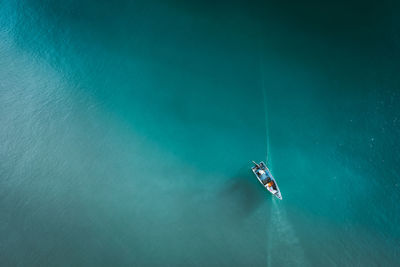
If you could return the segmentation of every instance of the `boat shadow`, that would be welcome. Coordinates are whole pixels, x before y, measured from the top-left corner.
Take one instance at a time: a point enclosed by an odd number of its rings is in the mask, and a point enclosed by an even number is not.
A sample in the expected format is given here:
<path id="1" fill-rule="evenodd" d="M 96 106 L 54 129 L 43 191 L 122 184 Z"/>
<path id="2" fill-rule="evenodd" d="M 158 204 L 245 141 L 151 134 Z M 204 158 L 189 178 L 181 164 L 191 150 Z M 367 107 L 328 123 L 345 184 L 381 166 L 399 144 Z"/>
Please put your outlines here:
<path id="1" fill-rule="evenodd" d="M 254 213 L 264 202 L 266 195 L 265 191 L 260 185 L 256 178 L 249 168 L 242 167 L 237 174 L 229 178 L 223 189 L 219 192 L 219 198 L 221 205 L 222 212 L 235 217 L 247 217 Z"/>

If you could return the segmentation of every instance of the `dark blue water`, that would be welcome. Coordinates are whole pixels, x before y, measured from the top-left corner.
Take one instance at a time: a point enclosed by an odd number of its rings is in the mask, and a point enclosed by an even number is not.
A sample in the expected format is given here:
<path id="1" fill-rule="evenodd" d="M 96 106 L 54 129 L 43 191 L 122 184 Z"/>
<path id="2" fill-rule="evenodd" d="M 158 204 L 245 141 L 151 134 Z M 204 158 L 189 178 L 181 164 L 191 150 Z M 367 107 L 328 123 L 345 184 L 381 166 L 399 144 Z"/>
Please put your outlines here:
<path id="1" fill-rule="evenodd" d="M 234 1 L 229 3 L 168 1 L 0 1 L 0 266 L 340 266 L 399 266 L 400 216 L 400 146 L 397 141 L 400 134 L 400 70 L 399 7 L 396 3 L 336 2 L 299 4 L 270 1 L 266 3 Z M 251 172 L 251 160 L 267 161 L 282 191 L 283 201 L 275 199 L 263 189 Z"/>

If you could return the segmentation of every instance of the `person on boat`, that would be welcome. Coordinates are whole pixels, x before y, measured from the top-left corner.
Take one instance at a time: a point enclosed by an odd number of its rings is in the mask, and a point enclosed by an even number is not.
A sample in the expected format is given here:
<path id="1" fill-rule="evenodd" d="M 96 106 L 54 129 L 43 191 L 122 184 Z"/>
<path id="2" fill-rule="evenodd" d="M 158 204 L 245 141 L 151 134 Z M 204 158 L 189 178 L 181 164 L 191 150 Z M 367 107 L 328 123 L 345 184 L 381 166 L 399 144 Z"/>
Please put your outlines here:
<path id="1" fill-rule="evenodd" d="M 262 180 L 263 185 L 265 186 L 266 184 L 268 187 L 271 181 L 271 178 L 270 177 L 266 177 L 268 178 Z"/>
<path id="2" fill-rule="evenodd" d="M 275 183 L 272 179 L 268 184 L 268 186 L 274 189 L 275 190 L 277 190 L 277 188 Z"/>

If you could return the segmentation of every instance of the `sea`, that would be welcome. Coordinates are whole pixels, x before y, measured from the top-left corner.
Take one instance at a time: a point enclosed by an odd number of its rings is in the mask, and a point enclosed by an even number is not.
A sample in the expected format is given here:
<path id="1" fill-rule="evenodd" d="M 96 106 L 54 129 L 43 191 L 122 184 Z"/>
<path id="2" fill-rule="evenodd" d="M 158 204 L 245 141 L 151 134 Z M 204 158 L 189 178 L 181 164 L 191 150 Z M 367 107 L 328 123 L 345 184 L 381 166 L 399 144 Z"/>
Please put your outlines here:
<path id="1" fill-rule="evenodd" d="M 394 1 L 270 1 L 96 0 L 0 0 L 0 266 L 400 266 L 400 4 Z M 284 200 L 277 199 L 263 188 L 251 171 L 252 161 L 266 161 L 280 188 Z"/>

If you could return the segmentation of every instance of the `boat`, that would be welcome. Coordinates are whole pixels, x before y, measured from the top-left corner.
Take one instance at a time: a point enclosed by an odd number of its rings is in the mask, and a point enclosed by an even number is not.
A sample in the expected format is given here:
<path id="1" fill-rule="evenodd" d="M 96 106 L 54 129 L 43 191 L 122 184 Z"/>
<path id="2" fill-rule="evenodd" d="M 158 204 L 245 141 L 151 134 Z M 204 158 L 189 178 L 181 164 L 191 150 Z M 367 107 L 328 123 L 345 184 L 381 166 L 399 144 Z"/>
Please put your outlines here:
<path id="1" fill-rule="evenodd" d="M 270 171 L 263 161 L 262 163 L 262 161 L 258 164 L 253 161 L 254 165 L 252 168 L 253 173 L 254 173 L 259 181 L 268 191 L 279 199 L 282 200 L 282 196 L 278 186 Z"/>

